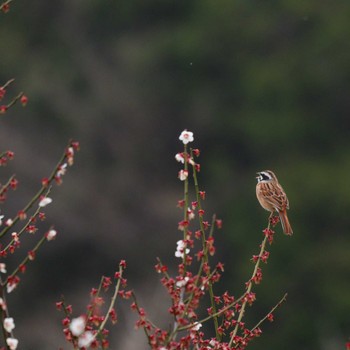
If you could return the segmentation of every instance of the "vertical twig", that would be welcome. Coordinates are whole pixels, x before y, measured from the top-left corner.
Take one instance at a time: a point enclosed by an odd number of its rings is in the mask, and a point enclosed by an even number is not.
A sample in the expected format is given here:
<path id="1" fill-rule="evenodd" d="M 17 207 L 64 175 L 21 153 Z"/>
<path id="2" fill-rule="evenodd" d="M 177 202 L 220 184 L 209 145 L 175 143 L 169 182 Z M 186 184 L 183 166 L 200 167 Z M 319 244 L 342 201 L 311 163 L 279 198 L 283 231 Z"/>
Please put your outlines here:
<path id="1" fill-rule="evenodd" d="M 255 265 L 253 273 L 251 279 L 249 280 L 247 289 L 246 294 L 247 296 L 251 291 L 253 283 L 253 279 L 255 276 L 260 264 L 262 254 L 264 253 L 267 240 L 268 240 L 268 236 L 266 234 L 262 242 L 260 251 L 258 259 Z M 229 343 L 229 347 L 232 347 L 232 345 L 236 336 L 238 331 L 239 325 L 244 315 L 245 309 L 248 301 L 249 300 L 245 299 L 240 310 L 236 325 L 232 333 L 231 338 Z M 267 229 L 270 229 L 270 219 L 268 225 Z"/>

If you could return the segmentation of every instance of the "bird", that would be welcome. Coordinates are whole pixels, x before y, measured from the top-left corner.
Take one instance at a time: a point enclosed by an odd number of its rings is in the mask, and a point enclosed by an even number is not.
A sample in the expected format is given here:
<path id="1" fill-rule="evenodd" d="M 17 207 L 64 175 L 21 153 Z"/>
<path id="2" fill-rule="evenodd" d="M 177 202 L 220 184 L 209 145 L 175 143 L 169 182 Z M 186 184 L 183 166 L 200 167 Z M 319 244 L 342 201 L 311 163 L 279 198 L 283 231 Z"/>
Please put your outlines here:
<path id="1" fill-rule="evenodd" d="M 256 192 L 257 198 L 261 206 L 266 210 L 271 212 L 270 219 L 275 211 L 279 214 L 284 234 L 288 235 L 292 235 L 293 231 L 288 218 L 287 213 L 287 209 L 289 209 L 289 202 L 286 194 L 279 182 L 275 174 L 270 170 L 266 170 L 257 172 L 257 179 Z"/>

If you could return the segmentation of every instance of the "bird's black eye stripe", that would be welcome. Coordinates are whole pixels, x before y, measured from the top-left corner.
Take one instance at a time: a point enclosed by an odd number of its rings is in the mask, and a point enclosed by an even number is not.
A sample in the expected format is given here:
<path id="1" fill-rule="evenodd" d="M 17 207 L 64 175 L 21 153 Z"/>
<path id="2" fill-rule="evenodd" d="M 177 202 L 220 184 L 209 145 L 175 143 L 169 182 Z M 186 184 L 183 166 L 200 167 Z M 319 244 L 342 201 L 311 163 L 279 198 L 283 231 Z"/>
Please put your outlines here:
<path id="1" fill-rule="evenodd" d="M 270 175 L 269 177 L 266 173 L 260 173 L 260 174 L 262 178 L 262 180 L 269 180 L 270 179 Z"/>

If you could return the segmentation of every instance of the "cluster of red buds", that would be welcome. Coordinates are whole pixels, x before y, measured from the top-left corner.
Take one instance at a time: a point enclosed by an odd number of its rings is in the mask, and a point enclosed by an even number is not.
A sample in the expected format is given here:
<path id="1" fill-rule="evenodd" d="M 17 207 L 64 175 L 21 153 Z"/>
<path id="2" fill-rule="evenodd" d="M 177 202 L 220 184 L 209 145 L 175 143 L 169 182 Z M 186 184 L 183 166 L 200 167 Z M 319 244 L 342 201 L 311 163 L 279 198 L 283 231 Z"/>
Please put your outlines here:
<path id="1" fill-rule="evenodd" d="M 86 312 L 77 317 L 73 318 L 73 307 L 65 303 L 64 299 L 56 303 L 57 309 L 65 313 L 65 318 L 62 320 L 63 330 L 66 340 L 73 345 L 74 349 L 105 349 L 109 348 L 109 344 L 108 337 L 109 331 L 106 327 L 109 319 L 113 325 L 118 322 L 117 313 L 115 308 L 115 304 L 118 297 L 124 299 L 130 299 L 133 293 L 125 289 L 127 285 L 127 280 L 123 277 L 123 273 L 126 267 L 126 263 L 123 259 L 119 264 L 119 268 L 114 275 L 114 280 L 110 277 L 103 276 L 98 288 L 92 288 L 90 295 L 90 303 L 87 305 Z M 106 298 L 102 296 L 102 292 L 106 293 L 114 285 L 114 291 L 109 304 L 106 304 L 105 300 Z"/>
<path id="2" fill-rule="evenodd" d="M 20 258 L 12 271 L 7 271 L 6 259 L 18 259 L 17 254 L 13 255 L 21 245 L 21 240 L 31 237 L 34 237 L 39 230 L 38 223 L 45 221 L 45 207 L 54 201 L 49 196 L 53 182 L 61 183 L 63 175 L 66 173 L 67 165 L 72 165 L 75 151 L 79 149 L 79 143 L 71 141 L 67 146 L 63 154 L 58 163 L 52 171 L 50 176 L 41 181 L 41 186 L 37 192 L 24 207 L 20 209 L 14 217 L 6 217 L 4 209 L 1 211 L 0 220 L 0 307 L 1 319 L 4 320 L 1 326 L 4 335 L 5 349 L 16 350 L 19 342 L 14 335 L 15 322 L 10 315 L 8 304 L 6 301 L 6 295 L 14 291 L 18 286 L 21 280 L 21 276 L 26 270 L 28 264 L 35 259 L 38 252 L 44 243 L 51 241 L 56 238 L 57 232 L 52 225 L 46 230 L 27 253 L 24 257 Z M 5 203 L 8 198 L 9 190 L 16 190 L 19 184 L 18 180 L 12 175 L 4 184 L 0 184 L 0 203 Z M 6 166 L 8 161 L 14 159 L 14 152 L 7 151 L 0 154 L 0 166 Z M 0 88 L 0 92 L 4 94 L 4 88 Z"/>
<path id="3" fill-rule="evenodd" d="M 16 176 L 11 176 L 5 184 L 3 185 L 2 186 L 0 182 L 0 203 L 2 203 L 6 201 L 8 191 L 11 189 L 12 190 L 16 190 L 18 185 L 18 180 L 14 177 Z M 14 157 L 14 152 L 10 151 L 5 151 L 7 152 L 2 152 L 0 155 L 0 167 L 5 166 L 7 165 L 8 161 L 13 159 Z"/>
<path id="4" fill-rule="evenodd" d="M 193 133 L 185 129 L 178 138 L 184 143 L 184 150 L 176 154 L 175 159 L 184 166 L 178 173 L 178 177 L 184 184 L 184 197 L 179 200 L 177 205 L 183 212 L 183 216 L 177 225 L 182 237 L 178 240 L 175 257 L 181 259 L 176 276 L 172 277 L 168 272 L 168 267 L 159 260 L 155 267 L 156 271 L 162 275 L 161 282 L 170 297 L 170 305 L 168 311 L 173 318 L 173 327 L 169 329 L 162 329 L 149 319 L 144 309 L 139 306 L 135 297 L 131 308 L 137 312 L 139 317 L 136 323 L 136 328 L 143 328 L 147 337 L 150 348 L 156 350 L 199 349 L 244 350 L 252 340 L 261 335 L 262 331 L 260 326 L 266 320 L 273 321 L 273 314 L 286 298 L 286 294 L 255 326 L 249 327 L 243 321 L 246 306 L 252 306 L 256 299 L 256 294 L 252 291 L 254 285 L 261 283 L 263 276 L 261 263 L 267 263 L 269 252 L 265 249 L 267 241 L 272 245 L 274 233 L 270 227 L 277 223 L 276 219 L 271 220 L 267 228 L 263 231 L 264 235 L 259 254 L 253 256 L 254 269 L 251 278 L 245 283 L 246 291 L 237 298 L 227 291 L 222 294 L 215 294 L 214 285 L 219 282 L 224 270 L 224 263 L 212 260 L 216 252 L 214 236 L 214 230 L 222 228 L 222 221 L 213 216 L 211 221 L 205 220 L 205 211 L 202 204 L 206 196 L 205 191 L 201 190 L 198 182 L 197 175 L 201 168 L 197 160 L 200 154 L 199 149 L 188 149 L 188 144 L 194 141 Z M 189 175 L 192 171 L 196 199 L 189 201 Z M 197 218 L 197 228 L 192 229 L 195 219 Z M 215 333 L 207 331 L 212 328 Z"/>
<path id="5" fill-rule="evenodd" d="M 13 98 L 6 104 L 0 104 L 0 114 L 5 114 L 8 110 L 10 108 L 18 101 L 22 104 L 23 107 L 27 105 L 28 101 L 28 97 L 22 92 L 21 91 L 18 95 Z M 14 79 L 10 79 L 10 80 L 6 82 L 3 86 L 0 86 L 0 103 L 4 99 L 7 92 L 7 88 L 14 82 Z M 8 8 L 9 4 L 3 3 L 5 4 L 0 5 L 0 10 L 5 11 L 4 9 Z"/>

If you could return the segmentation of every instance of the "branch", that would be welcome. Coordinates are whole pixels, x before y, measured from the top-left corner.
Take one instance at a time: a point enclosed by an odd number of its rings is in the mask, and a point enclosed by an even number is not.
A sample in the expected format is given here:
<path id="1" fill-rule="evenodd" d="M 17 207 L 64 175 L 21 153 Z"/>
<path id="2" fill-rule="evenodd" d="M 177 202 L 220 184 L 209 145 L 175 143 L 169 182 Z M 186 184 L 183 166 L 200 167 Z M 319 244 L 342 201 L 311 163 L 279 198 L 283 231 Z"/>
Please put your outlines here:
<path id="1" fill-rule="evenodd" d="M 120 264 L 119 269 L 119 274 L 120 276 L 116 285 L 114 293 L 111 300 L 109 308 L 103 321 L 99 327 L 99 328 L 96 334 L 95 333 L 95 338 L 101 333 L 105 326 L 109 318 L 111 312 L 114 307 L 118 294 L 122 278 L 123 268 Z"/>
<path id="2" fill-rule="evenodd" d="M 22 211 L 26 213 L 34 204 L 46 190 L 48 185 L 53 181 L 60 167 L 67 157 L 66 151 L 67 147 L 70 147 L 71 143 L 70 141 L 68 145 L 65 149 L 59 161 L 55 167 L 47 180 L 47 183 L 40 188 L 39 190 L 33 197 L 25 207 Z M 20 214 L 17 214 L 13 220 L 12 225 L 8 226 L 5 227 L 0 233 L 0 238 L 4 236 L 16 223 L 20 218 Z"/>
<path id="3" fill-rule="evenodd" d="M 280 307 L 283 302 L 285 302 L 287 297 L 288 293 L 285 293 L 281 300 L 271 309 L 269 313 L 256 324 L 250 331 L 251 332 L 252 332 L 260 326 L 269 316 L 271 314 L 279 307 Z M 244 339 L 248 337 L 248 334 L 243 337 L 243 339 Z"/>
<path id="4" fill-rule="evenodd" d="M 249 280 L 246 294 L 249 294 L 251 291 L 253 283 L 252 281 L 255 276 L 258 269 L 261 261 L 261 257 L 265 250 L 265 248 L 268 237 L 266 234 L 262 242 L 258 260 L 257 260 L 251 279 Z M 245 300 L 242 305 L 238 318 L 229 343 L 229 347 L 232 347 L 232 345 L 234 341 L 235 336 L 236 336 L 238 331 L 239 325 L 244 315 L 245 309 L 248 301 L 246 300 Z M 270 229 L 270 220 L 268 224 L 268 229 Z"/>

